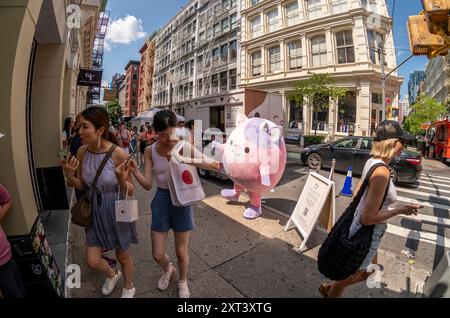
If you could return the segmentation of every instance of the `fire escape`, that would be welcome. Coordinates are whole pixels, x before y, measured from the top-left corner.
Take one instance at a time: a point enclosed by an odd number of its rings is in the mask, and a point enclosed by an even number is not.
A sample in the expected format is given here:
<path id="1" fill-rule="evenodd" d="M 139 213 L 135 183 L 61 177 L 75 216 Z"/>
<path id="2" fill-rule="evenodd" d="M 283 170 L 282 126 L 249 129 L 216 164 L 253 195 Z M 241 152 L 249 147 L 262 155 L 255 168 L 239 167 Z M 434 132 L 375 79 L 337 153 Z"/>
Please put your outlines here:
<path id="1" fill-rule="evenodd" d="M 108 25 L 110 17 L 110 11 L 101 11 L 99 17 L 97 25 L 96 34 L 94 41 L 92 60 L 93 61 L 92 70 L 103 71 L 103 59 L 104 53 L 105 41 L 107 30 Z M 92 87 L 88 95 L 88 103 L 93 104 L 100 104 L 101 87 L 99 86 L 97 87 Z"/>

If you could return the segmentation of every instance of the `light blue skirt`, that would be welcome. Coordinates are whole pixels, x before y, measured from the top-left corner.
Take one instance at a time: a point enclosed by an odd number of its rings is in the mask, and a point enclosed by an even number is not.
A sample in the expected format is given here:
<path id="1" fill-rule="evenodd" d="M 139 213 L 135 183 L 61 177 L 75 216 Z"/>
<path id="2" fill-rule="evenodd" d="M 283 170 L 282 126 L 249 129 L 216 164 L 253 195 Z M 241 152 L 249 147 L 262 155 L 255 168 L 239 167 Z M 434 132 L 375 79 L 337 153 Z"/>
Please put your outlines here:
<path id="1" fill-rule="evenodd" d="M 117 192 L 102 192 L 98 195 L 94 194 L 92 203 L 93 211 L 93 218 L 91 227 L 87 229 L 86 234 L 87 245 L 90 247 L 97 247 L 111 250 L 120 249 L 123 251 L 127 251 L 131 244 L 138 244 L 136 226 L 135 222 L 129 223 L 116 222 L 115 207 L 115 202 L 117 199 Z"/>

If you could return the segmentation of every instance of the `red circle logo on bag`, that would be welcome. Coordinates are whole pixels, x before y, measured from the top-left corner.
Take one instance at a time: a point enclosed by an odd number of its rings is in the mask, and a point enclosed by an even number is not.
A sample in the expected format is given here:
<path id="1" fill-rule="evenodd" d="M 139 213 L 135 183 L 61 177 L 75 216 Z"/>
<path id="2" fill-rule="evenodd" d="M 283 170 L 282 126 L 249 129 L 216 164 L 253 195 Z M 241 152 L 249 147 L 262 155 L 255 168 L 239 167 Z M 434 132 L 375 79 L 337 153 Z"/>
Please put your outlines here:
<path id="1" fill-rule="evenodd" d="M 192 174 L 188 171 L 187 170 L 182 173 L 182 179 L 185 184 L 191 185 L 193 182 L 193 178 Z"/>

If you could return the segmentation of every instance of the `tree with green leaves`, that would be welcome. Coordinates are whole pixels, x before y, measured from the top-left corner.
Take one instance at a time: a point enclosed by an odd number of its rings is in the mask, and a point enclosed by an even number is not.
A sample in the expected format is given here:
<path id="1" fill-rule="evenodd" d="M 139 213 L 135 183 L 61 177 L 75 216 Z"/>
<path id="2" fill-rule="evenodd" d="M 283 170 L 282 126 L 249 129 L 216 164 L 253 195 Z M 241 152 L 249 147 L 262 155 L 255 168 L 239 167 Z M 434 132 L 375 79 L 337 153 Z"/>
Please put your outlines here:
<path id="1" fill-rule="evenodd" d="M 329 109 L 330 105 L 330 101 L 335 102 L 346 95 L 348 89 L 335 87 L 335 80 L 330 74 L 326 73 L 315 74 L 308 79 L 296 82 L 294 85 L 294 91 L 288 95 L 289 100 L 294 102 L 301 107 L 306 104 L 309 110 L 313 112 L 316 124 L 315 127 L 315 135 L 317 135 L 318 121 L 318 113 Z M 304 135 L 304 129 L 302 129 L 303 133 Z M 303 122 L 302 124 L 304 128 Z"/>
<path id="2" fill-rule="evenodd" d="M 123 113 L 120 105 L 118 101 L 116 100 L 107 103 L 106 108 L 106 109 L 109 115 L 111 122 L 112 125 L 117 126 L 119 123 L 123 115 Z"/>
<path id="3" fill-rule="evenodd" d="M 443 116 L 447 115 L 447 110 L 446 106 L 438 102 L 434 99 L 424 94 L 420 94 L 417 98 L 415 103 L 411 107 L 411 111 L 409 115 L 405 118 L 404 122 L 404 126 L 405 130 L 412 134 L 416 135 L 423 132 L 421 125 L 428 122 L 434 122 L 438 120 Z"/>

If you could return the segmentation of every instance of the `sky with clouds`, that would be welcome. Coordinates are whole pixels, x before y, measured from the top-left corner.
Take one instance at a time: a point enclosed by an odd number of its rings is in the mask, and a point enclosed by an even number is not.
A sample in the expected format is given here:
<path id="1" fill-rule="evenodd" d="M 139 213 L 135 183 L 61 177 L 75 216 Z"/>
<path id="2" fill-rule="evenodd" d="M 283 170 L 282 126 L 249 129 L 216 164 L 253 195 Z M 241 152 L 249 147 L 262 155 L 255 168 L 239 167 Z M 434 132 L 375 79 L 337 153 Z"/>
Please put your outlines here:
<path id="1" fill-rule="evenodd" d="M 146 37 L 166 24 L 180 9 L 189 0 L 109 0 L 107 9 L 110 11 L 111 17 L 105 45 L 106 52 L 104 58 L 104 84 L 112 78 L 113 74 L 118 72 L 123 74 L 125 65 L 131 60 L 140 60 L 139 50 L 142 46 Z M 410 55 L 409 42 L 406 26 L 408 16 L 418 14 L 422 9 L 420 0 L 387 0 L 391 14 L 394 19 L 394 36 L 398 65 Z M 399 74 L 405 78 L 405 82 L 400 93 L 403 95 L 407 94 L 407 83 L 411 72 L 415 70 L 423 70 L 427 61 L 427 57 L 414 57 L 399 69 Z M 395 1 L 395 10 L 393 5 Z M 395 52 L 386 52 L 392 54 Z"/>

